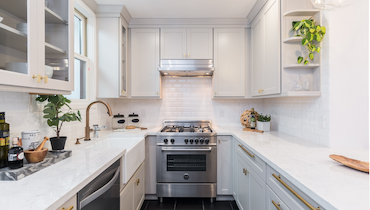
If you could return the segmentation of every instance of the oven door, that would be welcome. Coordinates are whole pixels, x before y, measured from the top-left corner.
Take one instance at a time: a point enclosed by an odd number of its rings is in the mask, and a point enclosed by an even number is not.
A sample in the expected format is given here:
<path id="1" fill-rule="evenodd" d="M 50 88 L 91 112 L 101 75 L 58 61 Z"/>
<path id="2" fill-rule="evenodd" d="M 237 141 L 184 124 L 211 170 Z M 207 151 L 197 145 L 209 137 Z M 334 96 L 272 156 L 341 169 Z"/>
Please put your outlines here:
<path id="1" fill-rule="evenodd" d="M 217 150 L 216 146 L 210 146 L 157 146 L 157 182 L 160 183 L 217 183 Z"/>

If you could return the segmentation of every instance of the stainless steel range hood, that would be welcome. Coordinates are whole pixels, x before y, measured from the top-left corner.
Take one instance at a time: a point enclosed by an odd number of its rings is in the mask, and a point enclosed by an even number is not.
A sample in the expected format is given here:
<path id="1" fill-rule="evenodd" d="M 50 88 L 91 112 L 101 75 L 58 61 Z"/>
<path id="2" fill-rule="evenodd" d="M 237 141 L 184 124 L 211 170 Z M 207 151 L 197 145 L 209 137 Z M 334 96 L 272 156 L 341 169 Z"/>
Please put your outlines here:
<path id="1" fill-rule="evenodd" d="M 179 76 L 186 77 L 207 76 L 212 76 L 213 74 L 214 69 L 213 60 L 161 60 L 160 64 L 158 68 L 162 76 Z"/>

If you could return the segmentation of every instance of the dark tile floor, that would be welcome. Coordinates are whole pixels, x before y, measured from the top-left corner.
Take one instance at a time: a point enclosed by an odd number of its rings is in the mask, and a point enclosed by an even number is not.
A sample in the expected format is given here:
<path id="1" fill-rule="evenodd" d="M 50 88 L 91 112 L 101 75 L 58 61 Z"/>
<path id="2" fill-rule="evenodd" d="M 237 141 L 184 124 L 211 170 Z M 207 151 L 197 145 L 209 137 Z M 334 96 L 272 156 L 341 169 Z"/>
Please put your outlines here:
<path id="1" fill-rule="evenodd" d="M 239 210 L 235 202 L 236 201 L 215 201 L 212 203 L 210 203 L 210 199 L 192 198 L 164 198 L 162 203 L 161 203 L 157 200 L 148 200 L 144 201 L 144 203 L 141 209 L 142 210 Z"/>

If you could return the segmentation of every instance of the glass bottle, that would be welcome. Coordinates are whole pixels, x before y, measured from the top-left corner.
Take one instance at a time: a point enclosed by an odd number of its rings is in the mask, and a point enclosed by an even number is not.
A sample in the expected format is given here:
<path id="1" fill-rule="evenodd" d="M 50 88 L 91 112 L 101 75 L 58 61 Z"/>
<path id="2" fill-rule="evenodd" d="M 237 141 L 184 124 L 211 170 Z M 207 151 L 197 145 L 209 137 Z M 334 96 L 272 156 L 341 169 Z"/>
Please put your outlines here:
<path id="1" fill-rule="evenodd" d="M 250 123 L 251 129 L 255 129 L 256 127 L 256 118 L 254 108 L 251 109 L 251 114 Z"/>
<path id="2" fill-rule="evenodd" d="M 9 128 L 10 128 L 9 124 L 5 122 L 5 112 L 0 112 L 0 168 L 3 168 L 8 166 L 8 159 L 7 159 L 9 148 Z"/>
<path id="3" fill-rule="evenodd" d="M 11 169 L 15 169 L 23 167 L 23 162 L 24 156 L 23 149 L 20 144 L 19 140 L 20 139 L 16 137 L 12 139 L 12 143 L 13 147 L 9 150 L 8 159 L 8 167 Z"/>
<path id="4" fill-rule="evenodd" d="M 304 92 L 305 91 L 310 91 L 310 83 L 308 77 L 305 77 L 304 80 L 303 84 L 302 84 Z"/>
<path id="5" fill-rule="evenodd" d="M 292 90 L 295 91 L 301 91 L 303 87 L 302 88 L 302 83 L 301 83 L 299 75 L 297 75 L 296 80 L 295 78 Z"/>

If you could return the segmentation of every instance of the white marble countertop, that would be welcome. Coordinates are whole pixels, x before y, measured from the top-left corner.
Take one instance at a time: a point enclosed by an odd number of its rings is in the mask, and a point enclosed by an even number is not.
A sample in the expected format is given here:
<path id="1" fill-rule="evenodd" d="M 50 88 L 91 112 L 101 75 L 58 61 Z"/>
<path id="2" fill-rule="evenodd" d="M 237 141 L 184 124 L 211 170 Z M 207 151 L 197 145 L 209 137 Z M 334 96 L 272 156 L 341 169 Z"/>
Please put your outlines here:
<path id="1" fill-rule="evenodd" d="M 0 181 L 0 209 L 17 209 L 40 210 L 46 209 L 54 210 L 63 204 L 86 185 L 126 153 L 126 149 L 118 149 L 104 148 L 93 145 L 98 142 L 102 141 L 108 137 L 118 137 L 123 139 L 128 138 L 144 138 L 148 134 L 155 134 L 160 128 L 157 127 L 146 130 L 135 130 L 127 132 L 119 132 L 105 131 L 100 133 L 101 138 L 96 139 L 86 142 L 82 140 L 80 145 L 76 145 L 71 148 L 66 148 L 72 151 L 72 156 L 66 159 L 22 179 L 18 181 Z"/>
<path id="2" fill-rule="evenodd" d="M 369 174 L 349 168 L 329 158 L 329 154 L 336 154 L 368 162 L 369 160 L 369 150 L 361 149 L 340 149 L 328 148 L 294 137 L 290 135 L 274 131 L 262 133 L 250 132 L 243 131 L 243 126 L 231 127 L 214 128 L 218 135 L 232 135 L 237 139 L 242 142 L 253 152 L 289 180 L 317 202 L 327 209 L 341 209 L 345 210 L 349 209 L 364 210 L 369 210 Z"/>

